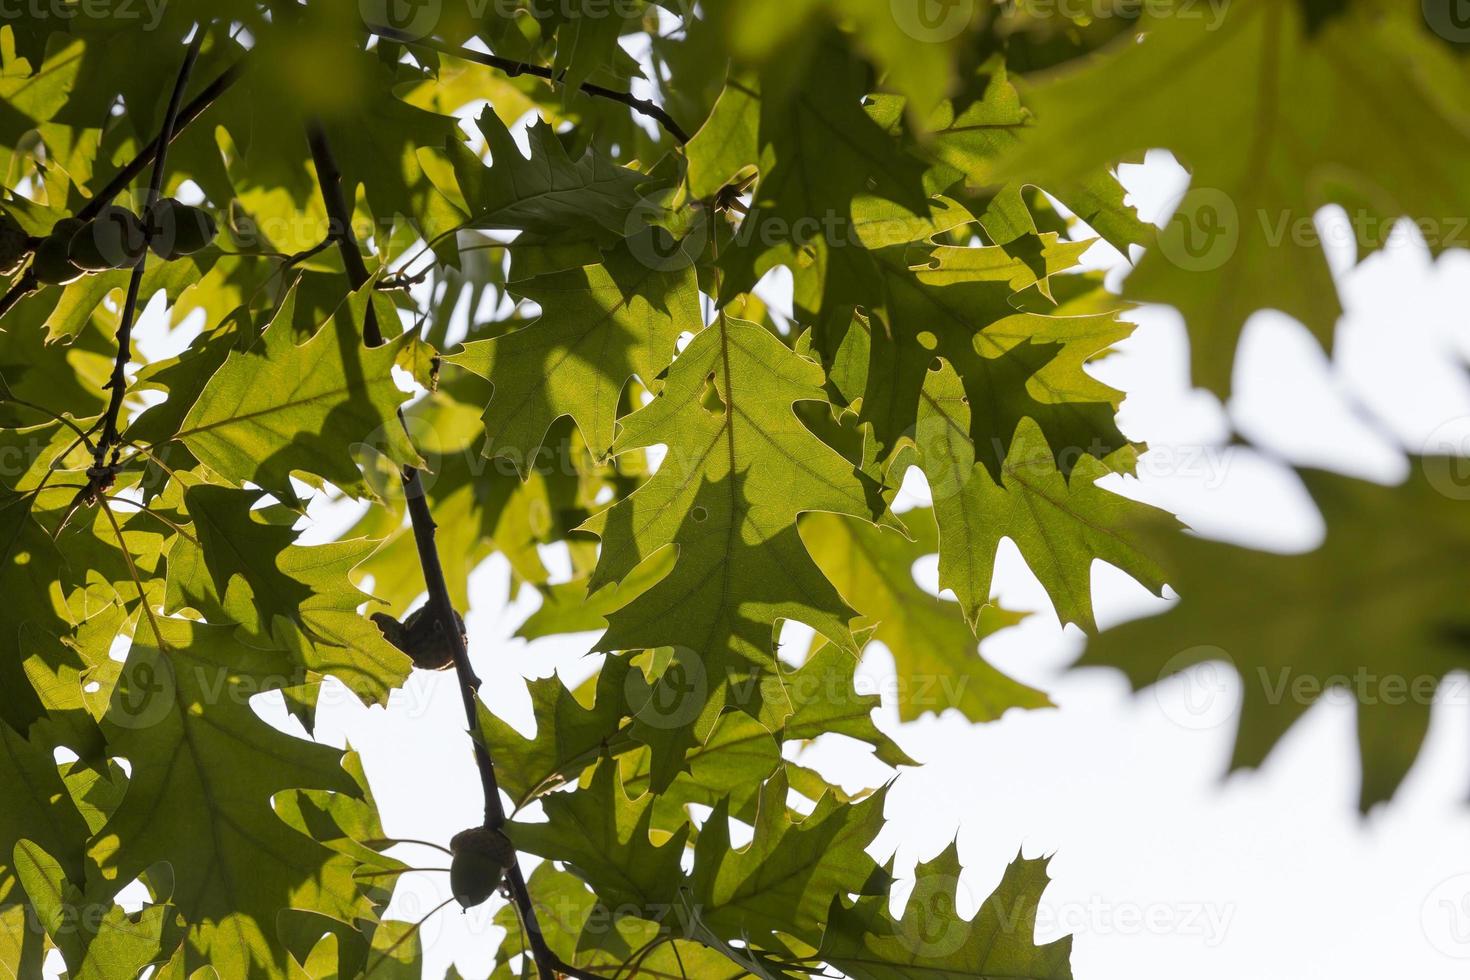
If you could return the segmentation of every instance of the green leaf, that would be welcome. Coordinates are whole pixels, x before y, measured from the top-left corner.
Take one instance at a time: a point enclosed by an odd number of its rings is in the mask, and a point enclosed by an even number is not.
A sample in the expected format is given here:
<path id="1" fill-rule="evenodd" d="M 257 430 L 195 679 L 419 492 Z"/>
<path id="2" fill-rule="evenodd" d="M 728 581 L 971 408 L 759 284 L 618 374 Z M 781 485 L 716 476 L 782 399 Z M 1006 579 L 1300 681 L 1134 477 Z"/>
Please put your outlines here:
<path id="1" fill-rule="evenodd" d="M 590 587 L 621 580 L 662 548 L 675 545 L 679 555 L 669 575 L 607 618 L 611 626 L 596 649 L 623 650 L 676 646 L 692 652 L 706 702 L 696 732 L 703 737 L 725 705 L 739 707 L 776 729 L 791 708 L 775 677 L 774 630 L 781 619 L 805 622 L 837 644 L 856 649 L 848 623 L 853 614 L 813 562 L 795 529 L 798 515 L 819 510 L 869 519 L 874 511 L 869 486 L 841 456 L 817 439 L 792 410 L 797 401 L 823 401 L 821 369 L 757 325 L 724 318 L 695 336 L 674 363 L 662 392 L 644 408 L 625 419 L 614 453 L 665 443 L 669 452 L 658 472 L 634 493 L 586 523 L 604 545 Z"/>
<path id="2" fill-rule="evenodd" d="M 743 713 L 728 713 L 720 717 L 708 738 L 688 751 L 683 761 L 684 768 L 667 787 L 659 786 L 653 778 L 655 751 L 644 747 L 620 757 L 621 773 L 625 790 L 636 796 L 651 788 L 658 794 L 655 803 L 655 825 L 661 828 L 678 827 L 687 819 L 686 806 L 691 803 L 713 807 L 729 796 L 731 808 L 740 819 L 751 819 L 758 786 L 782 765 L 781 747 L 775 735 L 758 721 Z"/>
<path id="3" fill-rule="evenodd" d="M 1177 306 L 1189 327 L 1194 381 L 1222 396 L 1228 393 L 1238 338 L 1249 314 L 1260 308 L 1275 308 L 1303 322 L 1326 348 L 1341 310 L 1327 262 L 1309 222 L 1323 205 L 1341 203 L 1353 217 L 1361 247 L 1382 248 L 1393 220 L 1403 215 L 1439 223 L 1470 208 L 1462 175 L 1470 166 L 1470 127 L 1447 94 L 1464 82 L 1416 10 L 1356 3 L 1309 35 L 1299 4 L 1244 0 L 1220 18 L 1163 15 L 1146 20 L 1142 40 L 1126 34 L 1105 54 L 1049 76 L 1024 92 L 1037 127 L 1006 162 L 1006 171 L 1049 187 L 1075 179 L 1089 169 L 1135 158 L 1153 146 L 1171 149 L 1192 172 L 1192 190 L 1161 239 L 1126 283 L 1129 297 Z M 1437 138 L 1421 150 L 1405 133 L 1435 133 Z M 1230 95 L 1221 97 L 1221 78 L 1234 79 Z M 1431 248 L 1455 244 L 1438 236 Z"/>
<path id="4" fill-rule="evenodd" d="M 721 259 L 726 275 L 719 294 L 722 303 L 751 287 L 768 270 L 777 265 L 810 267 L 819 279 L 832 251 L 851 246 L 852 202 L 860 195 L 877 195 L 919 216 L 927 211 L 927 196 L 922 181 L 923 167 L 865 113 L 861 102 L 869 90 L 864 69 L 847 55 L 834 32 L 813 43 L 810 57 L 772 62 L 761 74 L 758 133 L 760 179 L 754 191 L 752 204 L 735 235 L 735 246 Z M 829 152 L 835 144 L 842 152 Z"/>
<path id="5" fill-rule="evenodd" d="M 516 635 L 530 640 L 560 633 L 606 630 L 608 624 L 608 616 L 628 603 L 668 574 L 678 556 L 671 548 L 657 552 L 653 558 L 640 564 L 627 576 L 590 594 L 586 577 L 550 585 L 542 590 L 542 604 L 517 630 Z"/>
<path id="6" fill-rule="evenodd" d="M 285 654 L 248 648 L 233 640 L 231 628 L 170 619 L 145 619 L 147 630 L 134 641 L 104 725 L 110 752 L 129 761 L 132 775 L 123 802 L 89 847 L 108 889 L 117 889 L 157 862 L 167 861 L 175 879 L 172 901 L 189 926 L 183 956 L 188 968 L 207 963 L 234 976 L 272 975 L 283 968 L 288 956 L 276 932 L 276 915 L 285 908 L 302 907 L 345 922 L 370 913 L 358 896 L 351 874 L 355 861 L 334 853 L 287 826 L 271 807 L 272 796 L 290 789 L 321 789 L 353 794 L 358 790 L 341 767 L 340 752 L 277 732 L 259 718 L 248 704 L 253 695 L 291 681 L 293 666 Z"/>
<path id="7" fill-rule="evenodd" d="M 1001 59 L 993 58 L 967 80 L 963 92 L 935 106 L 921 125 L 924 134 L 916 150 L 938 162 L 928 179 L 941 188 L 961 188 L 995 195 L 981 222 L 996 243 L 1005 244 L 1024 232 L 1037 233 L 1034 221 L 1022 197 L 1029 183 L 1026 173 L 1007 175 L 1000 165 L 1033 123 Z M 1153 229 L 1125 204 L 1123 186 L 1108 172 L 1100 168 L 1067 182 L 1047 187 L 1075 214 L 1126 255 L 1129 245 L 1151 242 Z M 900 135 L 906 101 L 892 96 L 876 96 L 869 105 L 869 113 L 890 132 Z"/>
<path id="8" fill-rule="evenodd" d="M 651 388 L 672 358 L 678 335 L 701 326 L 697 290 L 692 270 L 660 271 L 644 263 L 625 245 L 607 256 L 606 262 L 512 283 L 512 290 L 542 306 L 542 316 L 534 323 L 500 337 L 466 344 L 464 351 L 446 359 L 490 380 L 496 388 L 485 413 L 487 455 L 510 457 L 524 477 L 530 470 L 549 428 L 559 417 L 572 416 L 589 447 L 601 458 L 613 443 L 615 420 L 629 380 L 635 377 Z"/>
<path id="9" fill-rule="evenodd" d="M 527 681 L 537 730 L 534 738 L 527 739 L 481 704 L 479 708 L 480 727 L 485 745 L 498 763 L 500 787 L 509 795 L 516 810 L 568 780 L 573 780 L 617 742 L 627 743 L 627 737 L 618 738 L 623 716 L 625 678 L 630 666 L 625 659 L 609 657 L 597 676 L 593 706 L 585 708 L 555 676 Z"/>
<path id="10" fill-rule="evenodd" d="M 370 597 L 355 588 L 347 576 L 375 548 L 374 541 L 344 541 L 311 547 L 295 546 L 296 532 L 278 515 L 252 509 L 262 494 L 200 484 L 185 491 L 184 498 L 195 536 L 178 535 L 171 546 L 168 563 L 168 613 L 186 606 L 203 613 L 210 623 L 237 622 L 255 642 L 278 646 L 297 655 L 300 666 L 315 676 L 333 675 L 367 703 L 386 704 L 389 692 L 405 681 L 412 663 L 357 608 Z"/>
<path id="11" fill-rule="evenodd" d="M 625 906 L 628 913 L 647 917 L 674 899 L 684 877 L 680 867 L 687 827 L 656 845 L 650 838 L 653 798 L 648 795 L 629 801 L 612 762 L 603 762 L 597 767 L 587 788 L 573 792 L 552 794 L 543 800 L 546 823 L 510 822 L 505 829 L 518 849 L 564 862 L 593 887 L 600 899 L 612 908 Z"/>
<path id="12" fill-rule="evenodd" d="M 904 722 L 954 706 L 972 721 L 994 721 L 1010 708 L 1038 708 L 1052 705 L 1044 693 L 1009 678 L 986 662 L 976 650 L 977 641 L 1025 618 L 996 606 L 977 607 L 969 625 L 960 605 L 934 596 L 918 587 L 911 569 L 917 560 L 939 549 L 933 514 L 919 509 L 901 515 L 913 539 L 908 540 L 899 532 L 829 515 L 813 515 L 803 521 L 803 536 L 829 580 L 856 606 L 866 622 L 876 626 L 873 637 L 887 645 L 896 660 L 898 714 Z"/>
<path id="13" fill-rule="evenodd" d="M 8 695 L 0 705 L 0 718 L 23 729 L 39 716 L 40 705 L 22 668 L 27 654 L 21 643 L 21 630 L 29 624 L 52 636 L 67 632 L 68 622 L 51 589 L 63 575 L 63 555 L 32 514 L 36 497 L 32 492 L 18 493 L 0 485 L 0 588 L 11 597 L 0 633 L 0 678 Z M 0 446 L 34 448 L 38 430 L 0 430 Z"/>
<path id="14" fill-rule="evenodd" d="M 976 977 L 1027 978 L 1031 980 L 1070 980 L 1070 936 L 1038 947 L 1034 936 L 1039 900 L 1049 881 L 1046 860 L 1018 858 L 1008 866 L 1000 883 L 971 920 L 962 919 L 958 907 L 964 890 L 957 848 L 953 843 L 935 859 L 918 865 L 916 885 L 900 918 L 892 917 L 888 896 L 861 898 L 849 908 L 841 899 L 834 899 L 819 956 L 855 980 L 969 980 Z"/>
<path id="15" fill-rule="evenodd" d="M 705 123 L 694 135 L 686 147 L 688 163 L 687 179 L 690 192 L 697 199 L 710 198 L 748 167 L 754 168 L 760 156 L 760 96 L 758 79 L 744 74 L 732 75 L 726 81 Z"/>
<path id="16" fill-rule="evenodd" d="M 922 394 L 917 441 L 924 471 L 930 485 L 939 531 L 940 585 L 954 590 L 970 620 L 979 617 L 989 601 L 996 549 L 1003 538 L 1011 539 L 1050 595 L 1062 624 L 1075 623 L 1090 632 L 1095 631 L 1090 576 L 1094 560 L 1104 560 L 1133 576 L 1157 594 L 1163 594 L 1164 574 L 1150 556 L 1139 528 L 1152 523 L 1165 530 L 1179 525 L 1166 513 L 1098 487 L 1095 482 L 1116 468 L 1082 453 L 1067 478 L 1057 468 L 1054 452 L 1034 420 L 1022 419 L 1001 466 L 1001 483 L 994 482 L 986 466 L 976 462 L 976 447 L 969 441 L 970 409 L 960 377 L 947 364 L 929 374 Z"/>
<path id="17" fill-rule="evenodd" d="M 892 739 L 874 724 L 871 713 L 881 702 L 880 695 L 858 693 L 853 680 L 859 662 L 848 649 L 825 642 L 812 652 L 805 663 L 787 678 L 787 691 L 795 709 L 781 730 L 783 740 L 810 739 L 829 733 L 845 735 L 874 747 L 876 757 L 890 767 L 918 765 Z"/>
<path id="18" fill-rule="evenodd" d="M 937 354 L 957 369 L 973 408 L 969 431 L 975 445 L 1008 447 L 1022 417 L 1037 420 L 1065 465 L 1079 451 L 1101 457 L 1129 443 L 1113 421 L 1122 394 L 1084 375 L 1081 364 L 1130 331 L 1110 312 L 1056 317 L 1017 309 L 1016 293 L 1043 280 L 1027 263 L 998 246 L 928 248 L 927 256 L 900 245 L 875 251 L 868 286 L 875 327 L 869 331 L 869 370 L 859 418 L 872 423 L 880 445 L 892 449 L 901 437 L 913 435 L 923 385 Z M 1045 274 L 1050 275 L 1074 264 L 1082 246 L 1042 235 Z M 999 461 L 988 452 L 980 457 L 994 471 Z"/>
<path id="19" fill-rule="evenodd" d="M 15 862 L 37 921 L 61 953 L 72 976 L 97 980 L 123 976 L 134 976 L 158 956 L 172 909 L 162 905 L 151 905 L 131 916 L 115 904 L 99 910 L 68 878 L 60 863 L 32 841 L 23 840 L 14 847 Z"/>
<path id="20" fill-rule="evenodd" d="M 1462 599 L 1466 585 L 1458 556 L 1470 532 L 1461 495 L 1443 492 L 1455 460 L 1416 459 L 1405 485 L 1386 487 L 1323 472 L 1300 472 L 1327 523 L 1326 540 L 1310 553 L 1281 555 L 1175 534 L 1149 542 L 1181 598 L 1168 612 L 1109 629 L 1091 641 L 1081 663 L 1120 666 L 1137 689 L 1206 661 L 1223 660 L 1240 670 L 1245 694 L 1232 767 L 1257 766 L 1292 724 L 1317 700 L 1339 691 L 1357 699 L 1358 741 L 1363 762 L 1362 808 L 1389 799 L 1414 761 L 1429 724 L 1431 694 L 1441 678 L 1465 667 L 1467 624 Z"/>
<path id="21" fill-rule="evenodd" d="M 745 848 L 734 849 L 730 836 L 727 800 L 715 808 L 696 841 L 689 900 L 703 927 L 724 940 L 769 944 L 777 933 L 786 933 L 813 945 L 819 943 L 834 897 L 866 892 L 886 877 L 865 851 L 882 825 L 883 790 L 856 804 L 844 804 L 826 794 L 808 816 L 793 818 L 786 805 L 788 787 L 784 774 L 778 771 L 762 788 L 753 839 Z"/>
<path id="22" fill-rule="evenodd" d="M 548 577 L 536 547 L 562 526 L 552 511 L 569 484 L 575 486 L 579 475 L 561 466 L 538 466 L 524 483 L 502 460 L 488 461 L 480 451 L 485 437 L 481 411 L 488 398 L 487 383 L 471 374 L 453 367 L 446 370 L 439 389 L 408 407 L 404 414 L 418 450 L 426 460 L 420 476 L 438 527 L 437 542 L 452 602 L 460 611 L 471 607 L 467 586 L 469 573 L 494 551 L 505 555 L 517 577 L 539 585 Z M 388 505 L 370 510 L 343 537 L 379 539 L 380 547 L 356 568 L 357 575 L 372 575 L 373 591 L 401 615 L 424 590 L 413 531 L 405 519 L 407 506 L 398 468 L 390 463 L 373 471 L 375 489 Z M 559 463 L 571 454 L 557 455 L 567 444 L 554 438 L 546 453 Z"/>
<path id="23" fill-rule="evenodd" d="M 543 861 L 529 875 L 528 887 L 537 909 L 556 911 L 540 920 L 549 946 L 563 962 L 600 974 L 612 975 L 632 967 L 636 955 L 637 971 L 652 977 L 696 977 L 700 980 L 735 980 L 748 975 L 718 952 L 693 941 L 675 937 L 683 926 L 680 910 L 669 908 L 657 922 L 616 914 L 576 876 Z M 497 980 L 508 980 L 522 975 L 511 968 L 507 959 L 525 950 L 514 906 L 507 904 L 495 916 L 496 924 L 507 930 L 507 937 L 497 951 L 497 970 L 490 975 Z"/>
<path id="24" fill-rule="evenodd" d="M 480 116 L 477 123 L 492 158 L 488 167 L 470 150 L 458 141 L 449 145 L 449 154 L 472 227 L 491 229 L 514 229 L 547 236 L 579 235 L 610 242 L 628 233 L 628 214 L 641 198 L 640 186 L 647 182 L 649 176 L 615 164 L 593 147 L 574 160 L 551 126 L 541 119 L 529 128 L 530 159 L 524 158 L 506 126 L 489 107 Z"/>
<path id="25" fill-rule="evenodd" d="M 71 880 L 81 880 L 88 829 L 72 803 L 49 748 L 21 736 L 5 723 L 0 721 L 0 789 L 7 802 L 0 810 L 0 893 L 0 911 L 23 906 L 29 902 L 23 884 L 23 866 L 11 856 L 26 847 L 42 848 L 59 871 Z M 12 950 L 8 944 L 0 946 L 0 963 L 14 968 L 20 961 L 21 947 L 25 945 L 24 938 Z"/>
<path id="26" fill-rule="evenodd" d="M 959 3 L 933 8 L 887 0 L 742 0 L 711 5 L 727 16 L 731 47 L 742 57 L 765 60 L 799 58 L 803 40 L 820 35 L 823 20 L 852 30 L 854 47 L 882 69 L 885 83 L 912 97 L 924 112 L 947 93 L 953 82 L 955 59 L 973 39 L 972 31 L 985 17 L 982 5 Z"/>
<path id="27" fill-rule="evenodd" d="M 364 348 L 352 318 L 332 317 L 303 345 L 296 345 L 290 328 L 295 294 L 294 288 L 258 341 L 243 351 L 232 350 L 185 418 L 176 437 L 218 476 L 237 486 L 249 481 L 290 503 L 297 499 L 288 478 L 295 472 L 323 476 L 351 495 L 366 496 L 368 489 L 348 450 L 357 444 L 372 444 L 399 465 L 413 465 L 421 461 L 395 418 L 396 407 L 408 397 L 393 382 L 391 371 L 404 337 L 375 349 Z"/>

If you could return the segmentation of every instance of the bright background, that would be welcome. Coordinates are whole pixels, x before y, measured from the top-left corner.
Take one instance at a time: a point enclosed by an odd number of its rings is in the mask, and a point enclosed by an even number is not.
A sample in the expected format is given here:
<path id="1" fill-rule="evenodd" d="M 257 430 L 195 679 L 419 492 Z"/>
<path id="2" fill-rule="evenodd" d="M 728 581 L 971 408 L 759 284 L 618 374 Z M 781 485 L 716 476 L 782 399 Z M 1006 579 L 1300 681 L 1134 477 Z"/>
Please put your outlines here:
<path id="1" fill-rule="evenodd" d="M 1047 692 L 1058 706 L 974 727 L 953 711 L 901 727 L 889 695 L 875 717 L 923 767 L 900 772 L 888 797 L 886 830 L 871 850 L 881 861 L 895 850 L 901 876 L 958 837 L 965 873 L 960 907 L 970 915 L 1015 855 L 1053 855 L 1036 938 L 1074 935 L 1073 971 L 1080 980 L 1301 980 L 1305 978 L 1462 980 L 1470 969 L 1470 718 L 1466 676 L 1447 686 L 1418 763 L 1392 804 L 1359 818 L 1352 709 L 1347 703 L 1320 703 L 1292 730 L 1261 770 L 1225 778 L 1240 687 L 1233 673 L 1208 665 L 1137 695 L 1112 671 L 1067 672 L 1083 646 L 1080 631 L 1060 628 L 1038 583 L 1006 541 L 995 578 L 1001 602 L 1036 614 L 980 648 L 992 663 Z M 1329 248 L 1348 306 L 1330 362 L 1301 326 L 1278 314 L 1260 313 L 1250 322 L 1237 361 L 1237 393 L 1227 406 L 1188 385 L 1186 336 L 1180 318 L 1169 309 L 1139 309 L 1136 334 L 1090 371 L 1128 393 L 1119 421 L 1127 435 L 1150 444 L 1136 479 L 1118 479 L 1114 489 L 1172 510 L 1201 533 L 1281 551 L 1310 550 L 1322 537 L 1321 519 L 1284 460 L 1319 465 L 1390 483 L 1406 475 L 1405 447 L 1418 452 L 1435 433 L 1470 431 L 1470 390 L 1459 358 L 1469 355 L 1470 256 L 1455 252 L 1434 263 L 1411 231 L 1355 269 L 1341 247 Z M 361 751 L 389 835 L 442 841 L 479 820 L 480 794 L 452 676 L 417 672 L 385 709 L 365 709 L 340 687 L 324 694 L 317 737 Z M 508 567 L 496 556 L 471 580 L 470 651 L 489 708 L 530 734 L 534 727 L 523 678 L 559 672 L 570 685 L 592 673 L 591 634 L 526 643 L 510 636 L 538 603 L 533 589 L 507 605 Z M 428 977 L 454 963 L 470 979 L 487 974 L 500 933 L 485 906 L 465 914 L 445 909 L 424 925 Z M 1120 174 L 1146 219 L 1164 221 L 1187 186 L 1187 177 L 1166 153 Z M 880 785 L 890 774 L 854 742 L 826 735 L 801 756 L 848 789 Z M 1097 562 L 1093 573 L 1098 617 L 1104 627 L 1166 605 L 1117 570 Z M 389 916 L 414 920 L 449 896 L 445 874 L 405 875 Z M 190 331 L 165 335 L 157 303 L 140 326 L 139 342 L 151 360 L 180 350 Z M 308 540 L 328 539 L 352 523 L 354 509 L 335 505 L 314 510 Z M 876 643 L 864 659 L 860 679 L 875 694 L 892 684 L 892 657 Z M 1345 216 L 1330 209 L 1317 216 L 1326 241 L 1340 241 Z M 1088 258 L 1122 276 L 1124 257 L 1100 243 Z M 411 862 L 440 867 L 442 854 L 404 845 L 394 852 Z M 263 716 L 298 733 L 273 696 L 256 701 Z M 779 273 L 761 287 L 776 309 L 790 307 Z M 1261 449 L 1226 449 L 1231 424 Z M 917 477 L 905 485 L 905 499 L 923 503 L 928 493 Z M 920 582 L 934 588 L 933 557 L 914 566 Z M 564 555 L 551 547 L 548 566 L 568 572 Z"/>

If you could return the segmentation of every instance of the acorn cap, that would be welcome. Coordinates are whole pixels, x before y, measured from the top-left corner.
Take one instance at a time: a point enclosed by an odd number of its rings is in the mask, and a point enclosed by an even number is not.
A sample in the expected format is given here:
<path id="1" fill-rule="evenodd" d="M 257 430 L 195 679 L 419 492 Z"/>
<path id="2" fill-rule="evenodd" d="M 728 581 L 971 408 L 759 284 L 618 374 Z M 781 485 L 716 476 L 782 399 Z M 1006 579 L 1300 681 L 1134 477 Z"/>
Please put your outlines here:
<path id="1" fill-rule="evenodd" d="M 430 604 L 426 603 L 410 614 L 403 622 L 402 642 L 398 644 L 413 660 L 416 668 L 428 670 L 448 670 L 454 667 L 454 651 L 451 643 L 432 614 Z M 463 642 L 467 643 L 464 621 L 458 612 L 454 611 L 455 622 Z"/>
<path id="2" fill-rule="evenodd" d="M 515 860 L 515 848 L 501 830 L 484 827 L 475 827 L 460 832 L 451 839 L 450 848 L 452 855 L 450 874 L 451 890 L 456 900 L 466 909 L 480 905 L 491 897 L 499 886 L 505 872 Z"/>

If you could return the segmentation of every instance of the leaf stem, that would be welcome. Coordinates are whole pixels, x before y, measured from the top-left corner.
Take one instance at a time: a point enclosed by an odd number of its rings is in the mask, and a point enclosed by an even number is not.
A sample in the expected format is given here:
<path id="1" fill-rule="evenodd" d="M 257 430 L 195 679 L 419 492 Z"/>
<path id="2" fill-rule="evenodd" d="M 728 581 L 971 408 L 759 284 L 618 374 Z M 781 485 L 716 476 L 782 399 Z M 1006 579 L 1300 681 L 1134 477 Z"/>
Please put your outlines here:
<path id="1" fill-rule="evenodd" d="M 149 515 L 198 547 L 202 547 L 199 539 L 187 531 L 176 522 L 151 508 L 146 504 L 116 495 L 107 495 L 102 498 L 113 503 L 121 503 L 138 508 L 140 512 Z"/>

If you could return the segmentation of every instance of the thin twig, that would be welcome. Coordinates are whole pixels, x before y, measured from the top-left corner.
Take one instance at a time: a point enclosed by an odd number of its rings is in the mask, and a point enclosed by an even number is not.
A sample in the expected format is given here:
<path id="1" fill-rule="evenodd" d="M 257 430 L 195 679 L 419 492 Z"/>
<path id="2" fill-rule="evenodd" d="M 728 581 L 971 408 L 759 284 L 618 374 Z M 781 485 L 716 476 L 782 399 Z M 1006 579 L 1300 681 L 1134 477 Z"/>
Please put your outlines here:
<path id="1" fill-rule="evenodd" d="M 278 273 L 290 268 L 299 263 L 311 258 L 335 244 L 334 238 L 330 235 L 311 247 L 286 255 L 282 256 L 283 261 Z"/>
<path id="2" fill-rule="evenodd" d="M 128 498 L 115 495 L 105 495 L 102 499 L 115 503 L 121 503 L 138 508 L 140 512 L 151 516 L 180 535 L 198 547 L 202 547 L 200 541 L 176 522 L 160 513 L 143 503 Z"/>
<path id="3" fill-rule="evenodd" d="M 370 872 L 357 872 L 354 877 L 360 879 L 370 879 L 414 873 L 439 872 L 449 873 L 452 869 L 435 867 L 429 868 L 406 867 L 404 868 L 387 869 Z"/>
<path id="4" fill-rule="evenodd" d="M 155 159 L 161 144 L 173 142 L 207 109 L 243 75 L 247 55 L 221 73 L 193 99 L 178 109 L 176 121 L 169 131 L 167 140 L 162 139 L 163 133 L 140 149 L 133 159 L 115 174 L 101 190 L 77 213 L 77 217 L 86 221 L 95 216 Z M 202 36 L 202 26 L 199 31 Z"/>
<path id="5" fill-rule="evenodd" d="M 147 144 L 125 165 L 75 215 L 84 221 L 94 217 L 155 159 L 161 140 L 156 138 Z M 241 77 L 246 64 L 243 57 L 220 75 L 180 110 L 168 142 L 178 138 L 181 133 Z M 20 300 L 38 289 L 41 285 L 30 268 L 22 275 L 0 299 L 0 317 L 4 316 Z"/>
<path id="6" fill-rule="evenodd" d="M 99 482 L 99 488 L 105 488 L 104 470 L 115 469 L 118 459 L 118 451 L 114 449 L 112 463 L 106 463 L 106 453 L 118 444 L 118 426 L 127 386 L 126 367 L 131 358 L 131 338 L 142 281 L 147 262 L 146 247 L 132 271 L 117 333 L 118 348 L 112 373 L 109 381 L 110 399 L 94 455 L 94 480 Z M 187 49 L 176 79 L 156 143 L 152 174 L 145 202 L 144 215 L 156 204 L 162 189 L 168 150 L 178 123 L 183 94 L 203 43 L 205 32 L 203 25 L 196 24 L 194 37 Z"/>
<path id="7" fill-rule="evenodd" d="M 148 621 L 159 649 L 163 650 L 168 646 L 158 627 L 157 621 L 131 554 L 129 550 L 120 525 L 112 511 L 109 501 L 104 497 L 98 501 L 113 529 L 120 551 L 124 558 L 127 569 L 137 591 L 143 615 Z"/>
<path id="8" fill-rule="evenodd" d="M 624 970 L 628 969 L 630 978 L 635 977 L 644 959 L 661 944 L 670 938 L 667 934 L 659 933 L 630 955 L 613 973 L 610 980 L 619 980 Z"/>
<path id="9" fill-rule="evenodd" d="M 408 33 L 387 26 L 369 25 L 369 30 L 378 36 L 401 43 L 416 44 L 465 60 L 501 70 L 511 77 L 530 75 L 560 84 L 565 78 L 565 71 L 558 73 L 549 67 L 531 64 L 487 53 L 455 46 L 431 37 L 418 38 Z M 584 82 L 579 85 L 580 90 L 592 96 L 619 102 L 655 120 L 680 144 L 688 143 L 690 136 L 664 108 L 649 100 L 637 98 L 630 93 L 609 88 L 589 82 Z"/>
<path id="10" fill-rule="evenodd" d="M 410 838 L 373 838 L 361 842 L 366 846 L 375 849 L 400 844 L 409 844 L 427 847 L 438 850 L 452 857 L 452 852 L 447 848 L 439 844 L 425 840 Z"/>
<path id="11" fill-rule="evenodd" d="M 90 452 L 93 448 L 88 434 L 72 420 L 41 405 L 18 398 L 10 393 L 0 394 L 0 404 L 11 404 L 34 411 L 62 424 L 77 434 L 86 445 Z"/>
<path id="12" fill-rule="evenodd" d="M 160 468 L 170 479 L 177 479 L 177 473 L 160 456 L 153 452 L 152 448 L 129 440 L 123 440 L 122 444 L 133 450 Z M 123 463 L 131 462 L 134 457 L 131 457 Z"/>
<path id="13" fill-rule="evenodd" d="M 507 821 L 493 765 L 479 726 L 478 692 L 481 683 L 469 661 L 464 637 L 458 625 L 435 539 L 436 528 L 418 469 L 406 465 L 401 472 L 408 512 L 428 596 L 428 610 L 438 624 L 451 651 L 484 798 L 484 827 L 498 830 Z M 319 124 L 310 124 L 307 133 L 325 209 L 353 290 L 362 289 L 371 280 L 352 227 L 350 206 L 344 192 L 341 176 L 327 136 Z M 547 944 L 537 921 L 534 905 L 518 860 L 513 859 L 506 875 L 513 901 L 525 924 L 530 948 L 541 980 L 555 980 L 558 972 L 584 980 L 602 979 L 562 964 Z M 382 346 L 384 338 L 374 310 L 369 302 L 363 325 L 364 342 L 370 347 Z"/>
<path id="14" fill-rule="evenodd" d="M 452 896 L 429 911 L 415 923 L 401 936 L 379 954 L 379 959 L 375 963 L 370 955 L 363 973 L 365 977 L 370 975 L 382 965 L 388 958 L 394 952 L 416 933 L 427 920 L 456 899 Z"/>

